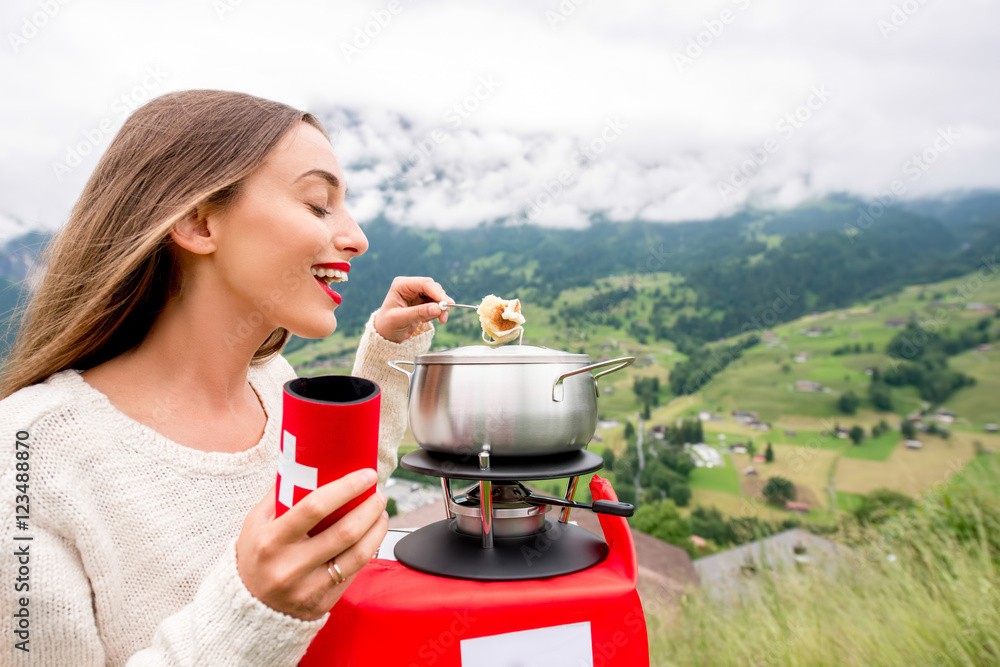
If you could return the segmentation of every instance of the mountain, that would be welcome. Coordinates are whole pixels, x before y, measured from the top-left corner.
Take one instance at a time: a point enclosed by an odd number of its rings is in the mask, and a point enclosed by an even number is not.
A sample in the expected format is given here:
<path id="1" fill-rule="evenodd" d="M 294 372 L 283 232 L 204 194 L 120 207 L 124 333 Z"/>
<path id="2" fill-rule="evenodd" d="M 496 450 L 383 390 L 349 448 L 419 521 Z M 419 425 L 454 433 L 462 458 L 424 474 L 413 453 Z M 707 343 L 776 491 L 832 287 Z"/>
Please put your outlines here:
<path id="1" fill-rule="evenodd" d="M 632 335 L 670 341 L 693 349 L 705 342 L 737 333 L 763 315 L 787 322 L 810 312 L 846 306 L 858 300 L 886 294 L 909 284 L 938 281 L 970 272 L 1000 249 L 1000 193 L 977 192 L 967 197 L 924 201 L 883 209 L 843 194 L 783 211 L 750 208 L 709 222 L 612 221 L 596 214 L 583 229 L 550 228 L 503 218 L 471 228 L 442 230 L 398 226 L 380 216 L 363 226 L 370 242 L 369 252 L 353 261 L 352 282 L 342 285 L 344 304 L 338 312 L 341 333 L 359 333 L 369 314 L 379 306 L 393 278 L 398 275 L 429 275 L 438 280 L 455 300 L 475 303 L 486 294 L 513 295 L 548 309 L 565 289 L 594 286 L 598 280 L 616 275 L 626 281 L 651 274 L 668 273 L 678 277 L 686 289 L 656 296 L 651 315 L 633 328 Z M 0 270 L 6 281 L 0 304 L 6 318 L 19 297 L 20 284 L 48 236 L 32 232 L 9 241 L 0 248 Z M 622 288 L 601 290 L 599 313 L 629 319 L 624 311 L 615 315 L 616 305 L 627 297 Z M 579 308 L 560 308 L 550 315 L 569 329 L 586 323 Z M 306 344 L 303 340 L 292 339 L 291 350 Z M 780 312 L 772 306 L 783 297 Z M 655 315 L 668 311 L 675 314 L 668 317 Z"/>

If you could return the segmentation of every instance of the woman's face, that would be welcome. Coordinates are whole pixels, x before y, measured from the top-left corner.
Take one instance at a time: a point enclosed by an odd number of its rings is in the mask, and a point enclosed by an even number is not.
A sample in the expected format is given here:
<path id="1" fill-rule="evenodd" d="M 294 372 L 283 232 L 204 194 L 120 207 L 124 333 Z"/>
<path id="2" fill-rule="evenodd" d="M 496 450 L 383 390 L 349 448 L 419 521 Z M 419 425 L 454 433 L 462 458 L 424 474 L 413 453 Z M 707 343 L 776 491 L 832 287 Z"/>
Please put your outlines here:
<path id="1" fill-rule="evenodd" d="M 342 170 L 329 141 L 314 126 L 301 122 L 284 136 L 261 167 L 248 177 L 236 201 L 222 214 L 216 227 L 219 235 L 214 256 L 219 275 L 228 289 L 240 301 L 238 309 L 248 313 L 242 328 L 266 334 L 281 326 L 302 338 L 319 338 L 330 335 L 336 328 L 335 310 L 342 300 L 334 290 L 339 280 L 346 279 L 350 260 L 368 250 L 368 240 L 345 206 L 346 185 Z M 327 271 L 334 274 L 332 278 L 316 276 Z"/>

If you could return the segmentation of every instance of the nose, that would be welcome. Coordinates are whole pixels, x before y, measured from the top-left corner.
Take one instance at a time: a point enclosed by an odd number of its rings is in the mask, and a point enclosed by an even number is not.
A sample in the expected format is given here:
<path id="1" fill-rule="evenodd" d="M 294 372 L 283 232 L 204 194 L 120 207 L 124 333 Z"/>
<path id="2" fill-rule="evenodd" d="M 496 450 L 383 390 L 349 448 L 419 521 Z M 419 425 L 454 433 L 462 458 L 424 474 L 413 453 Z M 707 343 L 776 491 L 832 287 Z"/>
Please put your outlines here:
<path id="1" fill-rule="evenodd" d="M 335 245 L 339 251 L 357 256 L 361 255 L 366 252 L 369 246 L 368 239 L 352 215 L 345 211 L 342 219 L 339 224 L 335 234 L 334 241 Z"/>

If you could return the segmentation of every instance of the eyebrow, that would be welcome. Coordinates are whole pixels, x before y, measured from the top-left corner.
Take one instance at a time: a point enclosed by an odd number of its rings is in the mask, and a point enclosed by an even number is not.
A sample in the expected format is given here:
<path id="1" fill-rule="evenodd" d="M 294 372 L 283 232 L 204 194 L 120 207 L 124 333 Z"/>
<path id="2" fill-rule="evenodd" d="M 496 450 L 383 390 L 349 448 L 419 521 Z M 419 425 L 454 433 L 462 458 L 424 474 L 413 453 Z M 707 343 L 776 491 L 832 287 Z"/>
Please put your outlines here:
<path id="1" fill-rule="evenodd" d="M 339 179 L 336 176 L 329 172 L 321 169 L 314 169 L 304 173 L 297 178 L 296 182 L 310 176 L 318 176 L 324 179 L 335 189 L 339 189 L 341 184 Z M 348 191 L 345 188 L 345 197 Z"/>

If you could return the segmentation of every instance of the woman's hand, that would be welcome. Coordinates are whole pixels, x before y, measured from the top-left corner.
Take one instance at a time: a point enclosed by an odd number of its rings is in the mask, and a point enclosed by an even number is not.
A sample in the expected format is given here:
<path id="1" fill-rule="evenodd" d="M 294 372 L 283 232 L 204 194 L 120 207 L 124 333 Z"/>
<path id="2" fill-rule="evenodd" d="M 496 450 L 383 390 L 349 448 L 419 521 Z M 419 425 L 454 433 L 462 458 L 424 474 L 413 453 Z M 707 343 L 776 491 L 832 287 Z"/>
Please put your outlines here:
<path id="1" fill-rule="evenodd" d="M 351 473 L 312 492 L 279 517 L 275 518 L 275 491 L 273 487 L 261 502 L 249 512 L 236 543 L 238 572 L 244 584 L 253 596 L 274 609 L 303 620 L 316 620 L 331 609 L 347 588 L 350 579 L 373 557 L 386 534 L 388 526 L 384 495 L 376 493 L 324 531 L 312 536 L 307 533 L 324 518 L 376 483 L 376 472 L 370 468 Z M 348 581 L 338 586 L 326 566 L 332 559 Z"/>
<path id="2" fill-rule="evenodd" d="M 399 343 L 413 335 L 428 330 L 427 323 L 438 318 L 442 324 L 447 321 L 448 311 L 440 308 L 436 303 L 445 300 L 453 302 L 438 283 L 427 277 L 396 277 L 381 307 L 375 317 L 374 326 L 379 335 L 388 340 Z M 428 303 L 427 298 L 433 300 Z"/>

